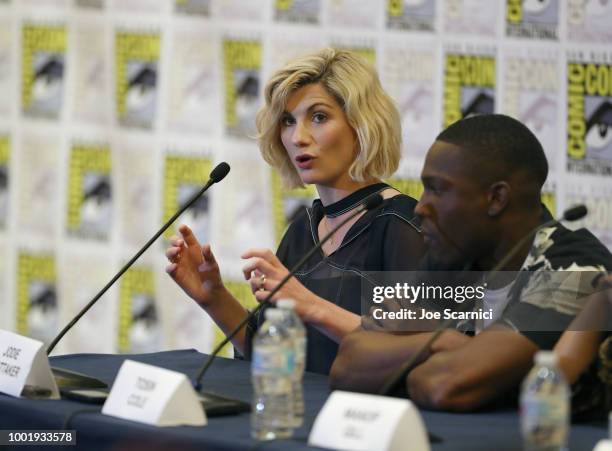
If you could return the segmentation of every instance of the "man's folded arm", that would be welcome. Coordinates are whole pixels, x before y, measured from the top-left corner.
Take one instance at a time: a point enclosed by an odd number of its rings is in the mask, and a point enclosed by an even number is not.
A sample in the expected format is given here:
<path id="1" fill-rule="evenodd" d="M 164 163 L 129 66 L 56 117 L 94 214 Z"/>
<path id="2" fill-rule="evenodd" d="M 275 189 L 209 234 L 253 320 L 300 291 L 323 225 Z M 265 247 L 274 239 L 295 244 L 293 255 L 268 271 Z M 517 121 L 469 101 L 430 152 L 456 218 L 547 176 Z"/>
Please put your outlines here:
<path id="1" fill-rule="evenodd" d="M 471 339 L 464 345 L 451 350 L 437 352 L 413 370 L 407 378 L 407 390 L 411 399 L 421 406 L 433 409 L 460 411 L 474 410 L 499 397 L 519 384 L 532 365 L 533 356 L 539 349 L 535 343 L 518 332 L 494 326 Z"/>
<path id="2" fill-rule="evenodd" d="M 339 389 L 372 393 L 377 392 L 389 376 L 428 340 L 432 333 L 424 333 L 397 335 L 379 331 L 369 331 L 361 329 L 356 329 L 344 338 L 340 345 L 339 351 L 330 372 L 330 384 L 333 389 Z"/>

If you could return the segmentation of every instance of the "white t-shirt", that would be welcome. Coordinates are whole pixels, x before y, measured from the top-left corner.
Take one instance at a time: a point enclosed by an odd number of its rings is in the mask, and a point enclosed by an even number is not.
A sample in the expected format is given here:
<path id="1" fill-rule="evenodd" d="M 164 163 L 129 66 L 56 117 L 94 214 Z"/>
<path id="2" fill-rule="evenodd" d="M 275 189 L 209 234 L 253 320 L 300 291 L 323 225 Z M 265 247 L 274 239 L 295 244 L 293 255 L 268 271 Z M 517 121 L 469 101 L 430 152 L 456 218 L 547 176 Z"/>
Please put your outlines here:
<path id="1" fill-rule="evenodd" d="M 477 333 L 489 326 L 499 319 L 509 301 L 509 297 L 508 295 L 514 283 L 512 282 L 501 288 L 495 289 L 485 289 L 482 301 L 482 307 L 485 312 L 491 310 L 493 314 L 491 319 L 486 318 L 480 321 L 477 321 L 476 327 Z"/>

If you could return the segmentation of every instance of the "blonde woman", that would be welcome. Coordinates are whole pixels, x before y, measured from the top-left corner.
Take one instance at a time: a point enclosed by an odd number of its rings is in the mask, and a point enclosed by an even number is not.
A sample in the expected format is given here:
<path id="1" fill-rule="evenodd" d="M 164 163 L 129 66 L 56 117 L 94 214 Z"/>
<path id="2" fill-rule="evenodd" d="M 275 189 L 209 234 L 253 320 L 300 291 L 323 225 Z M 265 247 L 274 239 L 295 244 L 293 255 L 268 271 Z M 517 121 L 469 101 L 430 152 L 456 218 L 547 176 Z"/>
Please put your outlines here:
<path id="1" fill-rule="evenodd" d="M 419 229 L 413 222 L 413 211 L 416 201 L 381 182 L 397 170 L 400 157 L 400 119 L 394 104 L 382 88 L 374 69 L 357 55 L 343 50 L 325 49 L 290 62 L 272 76 L 265 89 L 265 104 L 258 113 L 256 120 L 262 157 L 281 174 L 285 186 L 292 188 L 313 184 L 320 196 L 310 208 L 290 225 L 276 253 L 268 249 L 249 249 L 241 256 L 249 261 L 242 270 L 257 300 L 262 301 L 295 263 L 370 195 L 379 191 L 385 200 L 381 209 L 364 213 L 342 227 L 273 298 L 273 302 L 285 297 L 296 300 L 296 311 L 307 326 L 308 340 L 306 369 L 327 374 L 336 355 L 339 341 L 360 324 L 361 283 L 365 271 L 414 270 L 423 253 L 423 244 Z M 186 225 L 178 227 L 182 237 L 173 237 L 166 254 L 170 262 L 167 272 L 215 321 L 226 334 L 233 330 L 248 313 L 224 286 L 210 244 L 201 245 Z M 241 353 L 248 354 L 251 340 L 264 315 L 259 316 L 232 339 L 234 346 Z"/>

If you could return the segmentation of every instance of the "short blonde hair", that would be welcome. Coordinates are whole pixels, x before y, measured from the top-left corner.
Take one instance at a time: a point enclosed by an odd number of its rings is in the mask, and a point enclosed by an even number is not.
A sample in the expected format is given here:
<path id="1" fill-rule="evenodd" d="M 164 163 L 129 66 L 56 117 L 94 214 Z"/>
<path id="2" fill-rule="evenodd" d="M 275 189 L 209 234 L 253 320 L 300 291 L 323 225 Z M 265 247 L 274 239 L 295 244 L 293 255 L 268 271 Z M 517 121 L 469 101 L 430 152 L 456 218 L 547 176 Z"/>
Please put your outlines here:
<path id="1" fill-rule="evenodd" d="M 291 189 L 304 186 L 281 141 L 280 132 L 281 121 L 289 98 L 297 89 L 309 84 L 320 83 L 344 110 L 349 124 L 356 133 L 359 145 L 358 154 L 349 171 L 351 178 L 356 181 L 363 181 L 373 178 L 387 178 L 397 170 L 401 154 L 401 134 L 400 117 L 394 103 L 382 87 L 374 68 L 358 55 L 349 51 L 326 48 L 314 53 L 292 60 L 272 76 L 265 88 L 265 104 L 257 113 L 256 121 L 260 150 L 265 161 L 278 170 L 285 185 Z"/>

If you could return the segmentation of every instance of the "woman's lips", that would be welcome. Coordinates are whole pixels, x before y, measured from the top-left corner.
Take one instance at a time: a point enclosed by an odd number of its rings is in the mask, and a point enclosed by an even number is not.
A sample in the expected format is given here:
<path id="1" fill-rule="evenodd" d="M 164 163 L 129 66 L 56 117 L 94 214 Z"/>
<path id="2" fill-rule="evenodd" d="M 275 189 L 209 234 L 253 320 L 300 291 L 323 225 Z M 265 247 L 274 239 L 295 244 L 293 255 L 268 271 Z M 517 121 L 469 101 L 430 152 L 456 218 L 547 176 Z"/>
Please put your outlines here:
<path id="1" fill-rule="evenodd" d="M 307 154 L 301 154 L 297 156 L 296 155 L 295 160 L 298 167 L 298 168 L 303 169 L 309 169 L 313 166 L 315 158 L 314 156 Z"/>

